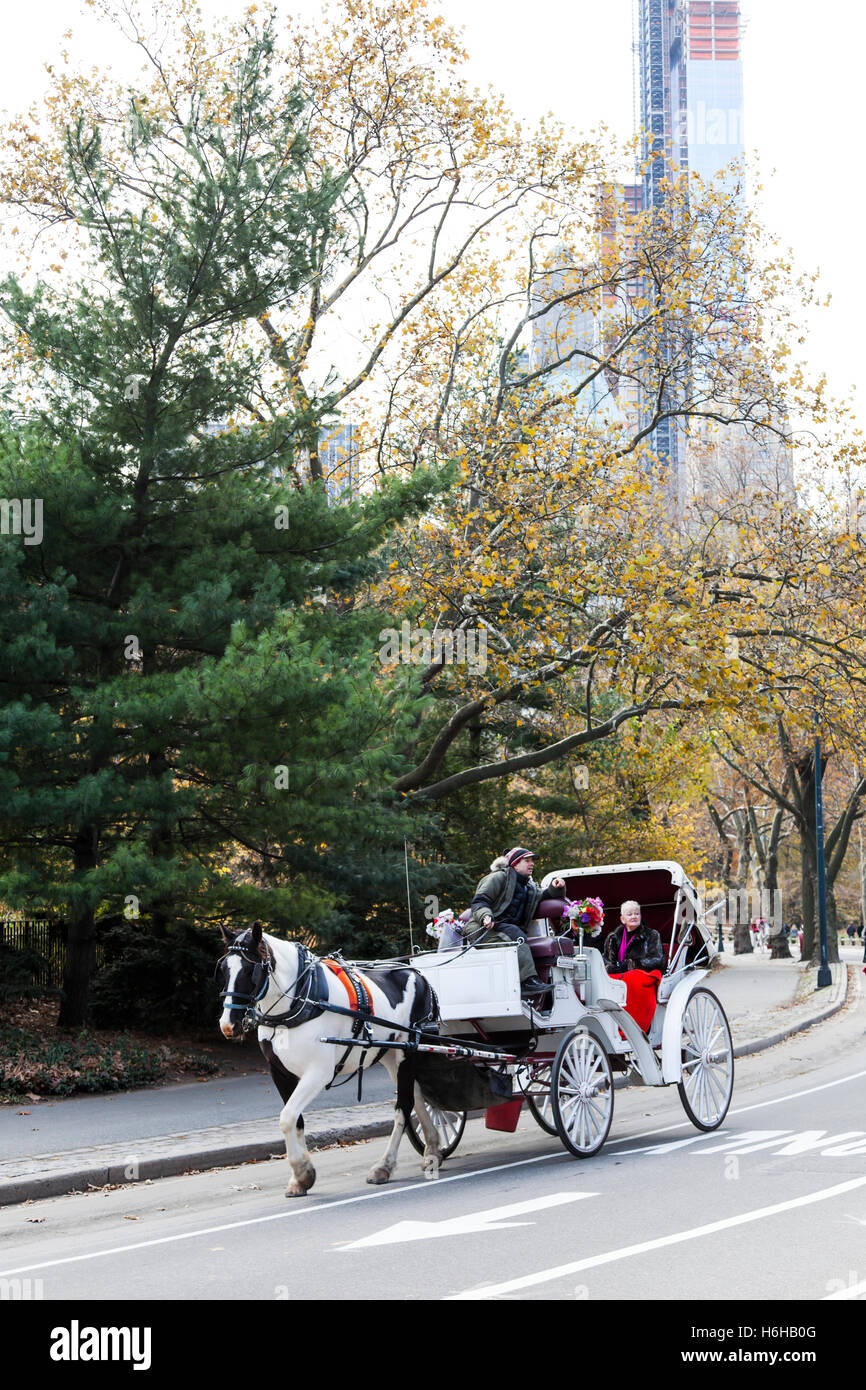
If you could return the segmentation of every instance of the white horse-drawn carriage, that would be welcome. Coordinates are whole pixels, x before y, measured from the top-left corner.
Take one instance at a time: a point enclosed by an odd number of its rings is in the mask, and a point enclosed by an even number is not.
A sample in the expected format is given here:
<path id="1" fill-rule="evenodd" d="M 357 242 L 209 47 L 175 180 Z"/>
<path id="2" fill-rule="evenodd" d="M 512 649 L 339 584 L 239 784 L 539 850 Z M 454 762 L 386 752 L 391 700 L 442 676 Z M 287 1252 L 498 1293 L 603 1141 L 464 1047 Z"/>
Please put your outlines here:
<path id="1" fill-rule="evenodd" d="M 517 1058 L 509 1067 L 518 1104 L 524 1098 L 537 1123 L 579 1157 L 589 1157 L 602 1147 L 610 1129 L 614 1102 L 613 1073 L 626 1073 L 649 1087 L 676 1084 L 687 1116 L 700 1130 L 713 1130 L 722 1124 L 730 1104 L 734 1071 L 733 1048 L 727 1017 L 715 994 L 704 984 L 715 949 L 695 890 L 679 865 L 666 861 L 551 871 L 542 882 L 542 889 L 558 875 L 565 880 L 568 899 L 599 897 L 605 905 L 607 930 L 618 927 L 620 904 L 631 898 L 641 903 L 643 924 L 660 932 L 667 965 L 658 989 L 657 1004 L 649 1031 L 645 1033 L 626 1010 L 626 980 L 608 975 L 600 948 L 575 933 L 558 900 L 542 901 L 528 938 L 539 977 L 554 986 L 543 1011 L 521 997 L 514 947 L 495 945 L 451 949 L 414 957 L 413 964 L 431 983 L 439 1001 L 442 1031 L 474 1045 L 480 1039 Z M 465 1124 L 465 1114 L 436 1107 L 431 1111 L 447 1152 L 453 1152 Z M 493 1127 L 516 1127 L 516 1112 L 504 1105 L 487 1112 Z"/>
<path id="2" fill-rule="evenodd" d="M 226 939 L 223 1031 L 228 1033 L 254 1022 L 285 1104 L 280 1118 L 295 1179 L 286 1195 L 304 1195 L 316 1176 L 303 1142 L 302 1108 L 340 1073 L 353 1073 L 382 1058 L 397 1082 L 398 1108 L 389 1148 L 367 1178 L 380 1183 L 390 1178 L 407 1115 L 409 1139 L 423 1155 L 430 1176 L 459 1143 L 469 1110 L 485 1109 L 491 1128 L 514 1130 L 524 1100 L 539 1125 L 581 1159 L 599 1152 L 607 1137 L 613 1116 L 615 1071 L 649 1086 L 676 1085 L 688 1118 L 702 1131 L 722 1124 L 731 1101 L 734 1072 L 733 1046 L 725 1010 L 704 982 L 715 950 L 697 893 L 678 863 L 650 862 L 552 871 L 541 883 L 542 889 L 558 876 L 565 881 L 566 901 L 599 897 L 604 905 L 607 931 L 616 930 L 623 901 L 639 901 L 644 925 L 660 932 L 666 960 L 651 1024 L 645 1032 L 627 1010 L 627 979 L 609 976 L 598 944 L 589 944 L 561 900 L 542 901 L 528 938 L 538 976 L 553 989 L 536 1000 L 522 999 L 515 945 L 469 944 L 413 956 L 410 965 L 321 962 L 303 947 L 263 935 L 259 927 Z"/>

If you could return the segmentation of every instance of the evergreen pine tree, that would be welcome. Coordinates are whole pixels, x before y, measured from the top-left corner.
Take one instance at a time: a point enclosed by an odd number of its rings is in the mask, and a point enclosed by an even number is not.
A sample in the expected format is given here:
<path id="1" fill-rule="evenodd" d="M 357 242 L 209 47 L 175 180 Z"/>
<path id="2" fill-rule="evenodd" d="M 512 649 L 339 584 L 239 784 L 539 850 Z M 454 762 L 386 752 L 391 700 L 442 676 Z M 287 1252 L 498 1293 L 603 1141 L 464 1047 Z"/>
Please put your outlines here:
<path id="1" fill-rule="evenodd" d="M 66 200 L 81 237 L 82 275 L 59 290 L 5 281 L 0 299 L 12 337 L 24 348 L 31 400 L 9 388 L 0 441 L 0 496 L 8 501 L 0 547 L 0 902 L 58 908 L 68 922 L 68 957 L 59 1022 L 72 1027 L 84 1021 L 98 924 L 124 920 L 165 938 L 178 922 L 245 922 L 251 914 L 294 932 L 325 933 L 347 891 L 340 868 L 396 854 L 404 829 L 399 807 L 382 792 L 394 780 L 414 698 L 410 683 L 384 682 L 375 656 L 381 616 L 352 604 L 390 527 L 423 504 L 432 484 L 425 475 L 345 505 L 329 506 L 322 485 L 299 486 L 301 446 L 317 436 L 329 404 L 309 397 L 267 418 L 254 404 L 270 362 L 251 330 L 266 312 L 284 308 L 316 282 L 318 237 L 346 203 L 343 185 L 309 160 L 301 96 L 272 88 L 273 37 L 268 25 L 239 51 L 216 104 L 191 87 L 186 109 L 133 99 L 121 149 L 104 150 L 100 130 L 81 117 L 66 139 Z M 19 499 L 36 503 L 40 537 L 12 524 Z"/>

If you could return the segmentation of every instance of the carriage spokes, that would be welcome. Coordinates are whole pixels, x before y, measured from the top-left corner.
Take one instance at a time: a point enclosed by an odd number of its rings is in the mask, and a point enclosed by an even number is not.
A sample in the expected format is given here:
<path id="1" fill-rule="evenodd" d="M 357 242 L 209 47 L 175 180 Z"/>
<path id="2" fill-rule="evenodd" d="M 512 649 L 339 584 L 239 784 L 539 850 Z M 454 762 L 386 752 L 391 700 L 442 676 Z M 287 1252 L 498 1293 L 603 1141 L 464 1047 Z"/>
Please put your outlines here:
<path id="1" fill-rule="evenodd" d="M 605 1142 L 612 1122 L 614 1098 L 612 1072 L 606 1051 L 598 1040 L 586 1028 L 578 1027 L 562 1041 L 552 1068 L 550 1096 L 551 1110 L 558 1134 L 567 1148 L 577 1157 L 588 1157 L 598 1152 Z"/>
<path id="2" fill-rule="evenodd" d="M 682 1073 L 678 1088 L 683 1105 L 690 1119 L 700 1129 L 710 1131 L 718 1127 L 725 1118 L 732 1097 L 734 1073 L 733 1046 L 728 1022 L 722 1005 L 710 991 L 700 986 L 692 993 L 686 1005 L 682 1021 Z"/>

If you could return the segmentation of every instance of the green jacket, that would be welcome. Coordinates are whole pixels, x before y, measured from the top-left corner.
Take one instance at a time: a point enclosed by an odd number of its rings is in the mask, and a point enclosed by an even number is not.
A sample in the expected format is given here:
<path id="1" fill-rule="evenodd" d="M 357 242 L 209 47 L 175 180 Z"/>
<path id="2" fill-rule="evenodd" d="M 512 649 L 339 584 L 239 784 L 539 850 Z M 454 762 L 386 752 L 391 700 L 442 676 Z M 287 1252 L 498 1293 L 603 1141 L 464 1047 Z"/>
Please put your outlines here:
<path id="1" fill-rule="evenodd" d="M 490 872 L 479 881 L 471 906 L 471 915 L 466 925 L 468 931 L 480 930 L 484 918 L 488 913 L 497 921 L 509 921 L 507 908 L 514 896 L 518 876 L 515 869 L 509 868 L 503 858 L 494 861 Z M 530 878 L 524 906 L 524 921 L 514 925 L 527 928 L 536 915 L 538 906 L 543 899 L 564 897 L 564 887 L 542 889 Z"/>

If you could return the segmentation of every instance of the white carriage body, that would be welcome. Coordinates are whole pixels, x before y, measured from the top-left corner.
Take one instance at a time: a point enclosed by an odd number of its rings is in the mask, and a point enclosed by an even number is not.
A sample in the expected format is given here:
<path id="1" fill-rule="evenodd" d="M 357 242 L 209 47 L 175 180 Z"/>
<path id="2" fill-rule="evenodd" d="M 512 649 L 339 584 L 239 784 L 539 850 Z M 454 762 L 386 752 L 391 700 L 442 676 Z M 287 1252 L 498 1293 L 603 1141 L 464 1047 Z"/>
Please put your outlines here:
<path id="1" fill-rule="evenodd" d="M 542 881 L 542 890 L 557 876 L 564 880 L 567 899 L 601 898 L 605 911 L 605 933 L 575 946 L 573 934 L 562 927 L 563 903 L 543 898 L 527 936 L 537 972 L 551 988 L 543 1001 L 521 999 L 516 947 L 481 943 L 419 955 L 412 961 L 436 990 L 443 1030 L 466 1055 L 508 1069 L 516 1080 L 517 1100 L 487 1111 L 490 1126 L 514 1130 L 524 1100 L 542 1130 L 557 1136 L 575 1157 L 590 1157 L 604 1145 L 613 1115 L 614 1071 L 629 1072 L 633 1079 L 651 1087 L 677 1084 L 686 1114 L 703 1132 L 717 1128 L 725 1119 L 733 1089 L 733 1045 L 723 1008 L 703 982 L 716 951 L 699 896 L 680 865 L 668 860 L 552 870 Z M 643 924 L 659 932 L 666 958 L 650 1029 L 646 1035 L 626 1008 L 628 986 L 608 974 L 601 950 L 606 934 L 618 928 L 622 904 L 631 898 L 640 904 Z M 465 1123 L 465 1112 L 439 1111 L 447 1153 L 452 1151 Z"/>
<path id="2" fill-rule="evenodd" d="M 564 1036 L 580 1024 L 587 1027 L 611 1055 L 631 1058 L 636 1078 L 651 1086 L 678 1083 L 681 1076 L 681 1035 L 683 1015 L 689 998 L 708 972 L 700 967 L 716 955 L 712 937 L 703 920 L 703 904 L 681 866 L 672 861 L 646 861 L 637 863 L 554 869 L 542 879 L 542 889 L 558 876 L 564 880 L 569 899 L 600 896 L 605 905 L 606 932 L 618 927 L 621 902 L 633 897 L 641 903 L 644 923 L 660 931 L 668 962 L 658 993 L 658 1003 L 650 1032 L 646 1037 L 625 1010 L 626 984 L 608 976 L 600 949 L 603 937 L 585 941 L 582 953 L 553 955 L 549 963 L 549 979 L 554 991 L 544 1012 L 521 998 L 515 947 L 489 944 L 425 953 L 412 961 L 431 983 L 439 1001 L 444 1032 L 454 1035 L 486 1035 L 495 1042 L 497 1035 L 541 1034 L 538 1052 L 553 1053 Z M 529 929 L 530 945 L 556 938 L 549 919 L 541 917 Z"/>

